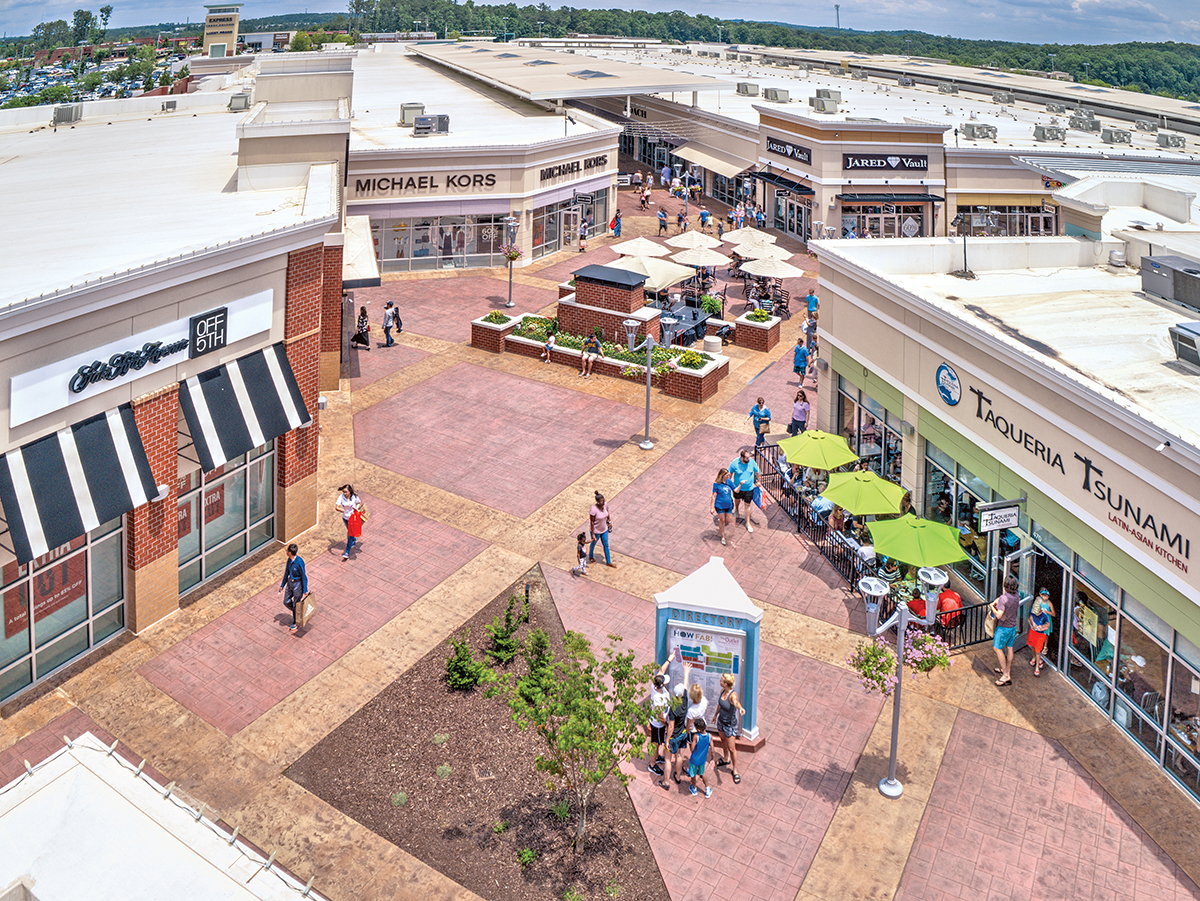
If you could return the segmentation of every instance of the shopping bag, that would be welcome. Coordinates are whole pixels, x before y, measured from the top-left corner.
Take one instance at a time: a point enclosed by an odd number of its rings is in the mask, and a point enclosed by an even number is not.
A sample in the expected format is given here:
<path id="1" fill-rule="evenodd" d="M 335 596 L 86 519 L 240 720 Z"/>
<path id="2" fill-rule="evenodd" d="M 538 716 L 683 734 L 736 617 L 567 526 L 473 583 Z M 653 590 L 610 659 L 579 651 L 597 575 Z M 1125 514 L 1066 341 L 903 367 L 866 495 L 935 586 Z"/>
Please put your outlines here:
<path id="1" fill-rule="evenodd" d="M 298 604 L 294 613 L 296 623 L 298 627 L 306 627 L 311 619 L 317 608 L 312 592 L 308 592 L 303 596 Z"/>

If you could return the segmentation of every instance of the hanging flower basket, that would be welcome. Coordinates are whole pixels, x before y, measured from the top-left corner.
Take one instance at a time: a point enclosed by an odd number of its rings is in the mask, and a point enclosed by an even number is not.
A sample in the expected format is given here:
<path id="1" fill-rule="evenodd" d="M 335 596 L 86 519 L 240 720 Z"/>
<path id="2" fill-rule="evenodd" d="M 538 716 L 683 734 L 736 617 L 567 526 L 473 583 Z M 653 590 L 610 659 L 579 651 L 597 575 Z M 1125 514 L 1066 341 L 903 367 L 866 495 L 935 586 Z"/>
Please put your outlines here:
<path id="1" fill-rule="evenodd" d="M 952 665 L 948 643 L 937 636 L 917 628 L 910 628 L 906 634 L 905 665 L 912 670 L 914 679 L 918 673 L 930 674 L 934 669 L 945 669 Z"/>
<path id="2" fill-rule="evenodd" d="M 873 640 L 861 642 L 857 647 L 854 654 L 846 660 L 846 665 L 858 673 L 864 692 L 868 694 L 881 693 L 885 698 L 891 696 L 897 683 L 895 654 L 890 645 L 880 637 Z"/>
<path id="3" fill-rule="evenodd" d="M 514 262 L 523 256 L 523 251 L 516 244 L 506 244 L 501 247 L 501 253 L 506 260 L 510 262 Z"/>

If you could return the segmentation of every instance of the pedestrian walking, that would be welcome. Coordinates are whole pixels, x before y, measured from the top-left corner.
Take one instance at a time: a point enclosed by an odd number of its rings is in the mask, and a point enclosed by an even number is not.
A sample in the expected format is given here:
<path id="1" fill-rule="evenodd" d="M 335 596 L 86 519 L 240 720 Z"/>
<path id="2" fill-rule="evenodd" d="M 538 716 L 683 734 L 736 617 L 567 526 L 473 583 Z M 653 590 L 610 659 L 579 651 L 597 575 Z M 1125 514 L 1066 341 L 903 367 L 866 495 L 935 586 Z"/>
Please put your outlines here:
<path id="1" fill-rule="evenodd" d="M 733 782 L 737 785 L 741 780 L 737 765 L 736 739 L 738 732 L 738 716 L 744 716 L 745 712 L 734 689 L 734 676 L 730 673 L 724 673 L 720 680 L 721 692 L 719 696 L 716 720 L 717 729 L 721 739 L 723 756 L 717 759 L 716 764 L 717 768 L 730 766 Z"/>
<path id="2" fill-rule="evenodd" d="M 609 538 L 613 525 L 605 497 L 597 490 L 594 495 L 596 501 L 591 507 L 589 513 L 591 540 L 588 556 L 589 562 L 595 562 L 594 551 L 598 540 L 602 545 L 604 552 L 606 565 L 615 568 L 611 560 Z"/>
<path id="3" fill-rule="evenodd" d="M 806 429 L 807 420 L 810 410 L 810 405 L 807 399 L 805 390 L 801 389 L 797 393 L 793 403 L 792 419 L 787 431 L 793 436 L 803 433 Z"/>
<path id="4" fill-rule="evenodd" d="M 571 571 L 573 575 L 586 575 L 586 565 L 588 558 L 586 543 L 586 533 L 580 532 L 577 536 L 577 565 Z"/>
<path id="5" fill-rule="evenodd" d="M 708 786 L 705 776 L 706 763 L 711 755 L 711 740 L 707 732 L 707 724 L 703 718 L 697 718 L 694 722 L 696 731 L 692 740 L 688 771 L 690 780 L 689 793 L 693 796 L 698 796 L 697 779 L 704 787 L 704 798 L 710 798 L 713 790 Z"/>
<path id="6" fill-rule="evenodd" d="M 610 224 L 614 238 L 619 238 L 621 234 L 621 213 L 620 209 L 617 209 L 613 218 Z"/>
<path id="7" fill-rule="evenodd" d="M 666 213 L 664 209 L 660 208 L 656 215 L 659 228 L 658 235 L 661 236 L 667 232 L 668 226 L 668 221 Z"/>
<path id="8" fill-rule="evenodd" d="M 365 306 L 362 306 L 357 320 L 356 331 L 350 342 L 351 347 L 365 347 L 370 351 L 369 333 L 370 325 Z"/>
<path id="9" fill-rule="evenodd" d="M 806 344 L 805 335 L 800 335 L 797 339 L 794 351 L 793 364 L 794 362 L 793 371 L 798 377 L 798 385 L 802 385 L 807 371 L 808 365 L 809 350 Z"/>
<path id="10" fill-rule="evenodd" d="M 1033 653 L 1031 664 L 1034 668 L 1034 675 L 1039 677 L 1044 661 L 1043 655 L 1046 645 L 1048 636 L 1052 631 L 1055 611 L 1050 599 L 1050 594 L 1048 588 L 1042 588 L 1031 606 L 1029 618 L 1029 629 L 1027 641 Z"/>
<path id="11" fill-rule="evenodd" d="M 348 560 L 350 552 L 356 543 L 361 534 L 362 512 L 363 506 L 352 485 L 346 484 L 339 488 L 340 493 L 335 503 L 343 518 L 347 531 L 347 539 L 342 561 Z"/>
<path id="12" fill-rule="evenodd" d="M 290 632 L 298 629 L 296 617 L 297 609 L 303 602 L 304 597 L 308 594 L 308 586 L 304 561 L 299 555 L 297 544 L 293 543 L 288 545 L 286 553 L 287 557 L 283 577 L 279 589 L 283 594 L 283 602 L 285 607 L 292 612 L 292 622 L 289 628 Z"/>
<path id="13" fill-rule="evenodd" d="M 665 163 L 660 171 L 661 184 L 665 187 L 670 185 L 672 179 L 671 168 L 667 165 Z"/>
<path id="14" fill-rule="evenodd" d="M 752 408 L 747 417 L 747 421 L 752 420 L 756 436 L 756 447 L 762 446 L 766 435 L 770 432 L 771 412 L 765 405 L 764 397 L 758 397 L 756 405 Z"/>
<path id="15" fill-rule="evenodd" d="M 587 244 L 589 224 L 586 218 L 582 218 L 580 223 L 579 230 L 579 252 L 585 252 L 587 248 Z"/>
<path id="16" fill-rule="evenodd" d="M 711 215 L 707 209 L 702 206 L 699 217 L 702 232 L 709 233 L 711 224 Z"/>
<path id="17" fill-rule="evenodd" d="M 759 483 L 760 469 L 756 461 L 752 460 L 749 448 L 742 448 L 737 459 L 732 462 L 728 468 L 733 483 L 735 508 L 734 517 L 735 524 L 742 502 L 746 504 L 746 526 L 748 532 L 753 533 L 752 513 L 754 489 Z"/>
<path id="18" fill-rule="evenodd" d="M 385 308 L 383 326 L 385 337 L 385 347 L 392 347 L 395 343 L 391 333 L 393 328 L 395 328 L 398 319 L 397 312 L 392 301 L 387 301 Z"/>
<path id="19" fill-rule="evenodd" d="M 686 219 L 681 208 L 677 213 L 676 221 L 678 233 L 682 233 L 686 227 Z"/>
<path id="20" fill-rule="evenodd" d="M 993 638 L 993 645 L 999 665 L 994 671 L 1001 677 L 994 682 L 998 686 L 1011 685 L 1011 667 L 1013 656 L 1013 648 L 1019 617 L 1020 599 L 1018 593 L 1018 582 L 1015 576 L 1005 575 L 1003 586 L 1003 593 L 990 604 L 991 612 L 996 621 Z"/>
<path id="21" fill-rule="evenodd" d="M 811 354 L 815 352 L 817 343 L 818 311 L 814 310 L 809 312 L 806 320 L 803 326 L 803 333 L 807 349 Z"/>
<path id="22" fill-rule="evenodd" d="M 733 524 L 734 499 L 732 486 L 729 480 L 729 473 L 727 469 L 721 467 L 713 484 L 712 503 L 712 512 L 716 519 L 722 545 L 726 545 L 726 528 Z"/>

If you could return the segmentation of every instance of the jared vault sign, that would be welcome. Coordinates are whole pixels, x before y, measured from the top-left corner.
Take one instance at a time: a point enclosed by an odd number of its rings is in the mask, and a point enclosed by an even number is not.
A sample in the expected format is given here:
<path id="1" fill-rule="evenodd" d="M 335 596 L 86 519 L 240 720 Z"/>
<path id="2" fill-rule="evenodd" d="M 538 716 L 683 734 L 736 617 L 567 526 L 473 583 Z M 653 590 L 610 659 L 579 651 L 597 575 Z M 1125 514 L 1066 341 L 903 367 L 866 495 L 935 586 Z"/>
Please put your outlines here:
<path id="1" fill-rule="evenodd" d="M 860 170 L 865 169 L 890 171 L 895 170 L 913 170 L 924 171 L 928 170 L 928 155 L 892 154 L 843 154 L 843 169 L 848 170 Z"/>
<path id="2" fill-rule="evenodd" d="M 811 149 L 806 147 L 778 139 L 768 135 L 766 139 L 766 148 L 768 152 L 807 164 L 811 164 Z"/>

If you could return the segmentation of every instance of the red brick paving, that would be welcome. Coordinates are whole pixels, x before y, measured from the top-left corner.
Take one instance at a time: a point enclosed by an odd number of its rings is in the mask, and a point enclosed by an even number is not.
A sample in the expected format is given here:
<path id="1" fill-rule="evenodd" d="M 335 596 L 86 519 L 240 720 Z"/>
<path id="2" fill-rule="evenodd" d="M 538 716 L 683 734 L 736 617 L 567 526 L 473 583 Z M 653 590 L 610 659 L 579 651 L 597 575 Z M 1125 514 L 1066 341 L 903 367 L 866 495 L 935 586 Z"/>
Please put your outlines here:
<path id="1" fill-rule="evenodd" d="M 767 743 L 759 752 L 739 754 L 740 784 L 735 785 L 726 770 L 708 770 L 713 797 L 690 797 L 685 784 L 664 790 L 642 766 L 624 768 L 633 779 L 628 788 L 672 899 L 737 899 L 741 901 L 790 901 L 794 898 L 843 795 L 881 708 L 881 699 L 864 697 L 855 677 L 836 668 L 765 643 L 761 645 L 759 725 Z M 653 655 L 654 603 L 552 568 L 543 569 L 565 627 L 585 634 L 599 647 L 609 633 L 621 635 L 640 660 L 649 661 Z"/>
<path id="2" fill-rule="evenodd" d="M 1200 897 L 1197 887 L 1055 740 L 969 712 L 959 712 L 900 884 L 897 901 L 947 901 L 984 898 L 1025 899 L 1085 899 L 1101 901 L 1136 898 L 1188 901 Z"/>
<path id="3" fill-rule="evenodd" d="M 377 336 L 373 334 L 373 351 L 352 350 L 347 352 L 344 374 L 349 378 L 352 391 L 360 390 L 380 379 L 426 358 L 429 354 L 419 349 L 399 344 L 387 348 L 383 346 L 382 332 Z"/>
<path id="4" fill-rule="evenodd" d="M 751 382 L 724 405 L 723 409 L 746 416 L 756 403 L 757 397 L 762 396 L 772 413 L 772 430 L 767 439 L 772 444 L 787 436 L 786 430 L 791 419 L 792 404 L 799 386 L 798 379 L 793 370 L 793 354 L 795 343 L 778 347 L 770 354 L 763 354 L 746 364 L 755 374 Z M 815 406 L 816 396 L 816 382 L 810 380 L 805 384 L 809 403 Z M 745 425 L 746 434 L 753 440 L 752 424 L 748 421 Z"/>
<path id="5" fill-rule="evenodd" d="M 574 482 L 644 426 L 644 411 L 613 401 L 469 364 L 460 364 L 354 416 L 356 457 L 485 505 L 526 518 Z"/>
<path id="6" fill-rule="evenodd" d="M 291 634 L 288 630 L 291 618 L 276 587 L 267 588 L 142 666 L 138 673 L 227 736 L 236 733 L 308 681 L 486 548 L 484 541 L 385 502 L 363 496 L 372 514 L 364 533 L 349 562 L 341 562 L 343 543 L 323 546 L 316 541 L 300 542 L 311 590 L 320 606 L 310 626 Z"/>
<path id="7" fill-rule="evenodd" d="M 420 281 L 406 280 L 387 282 L 376 288 L 355 290 L 355 303 L 370 302 L 373 320 L 382 321 L 382 312 L 387 301 L 392 300 L 399 308 L 405 331 L 458 343 L 467 343 L 470 338 L 470 321 L 493 310 L 504 309 L 508 296 L 508 283 L 506 274 L 502 277 L 475 276 L 450 278 L 432 278 Z M 534 287 L 513 283 L 514 312 L 532 312 L 543 308 L 558 299 L 554 289 Z"/>
<path id="8" fill-rule="evenodd" d="M 701 424 L 610 501 L 615 525 L 611 550 L 687 575 L 708 561 L 710 556 L 721 556 L 744 590 L 752 597 L 840 626 L 865 630 L 865 615 L 861 600 L 847 590 L 847 583 L 808 540 L 799 535 L 792 520 L 777 506 L 764 497 L 768 525 L 749 534 L 740 522 L 727 531 L 728 545 L 723 547 L 710 510 L 711 487 L 718 468 L 728 466 L 742 446 L 753 446 L 753 436 Z M 755 510 L 755 517 L 761 524 L 764 512 Z"/>
<path id="9" fill-rule="evenodd" d="M 111 745 L 116 738 L 98 725 L 79 708 L 73 708 L 45 726 L 0 752 L 0 786 L 6 785 L 25 773 L 25 760 L 35 766 L 65 746 L 64 736 L 73 740 L 90 731 L 104 745 Z M 117 752 L 127 759 L 136 763 L 140 760 L 123 745 L 118 745 Z"/>
<path id="10" fill-rule="evenodd" d="M 590 249 L 583 253 L 569 253 L 562 259 L 552 265 L 534 271 L 528 270 L 531 275 L 561 283 L 569 281 L 576 271 L 588 265 L 604 265 L 619 259 L 619 254 L 611 249 L 612 246 L 595 244 L 594 238 Z M 617 243 L 616 239 L 610 243 Z"/>

